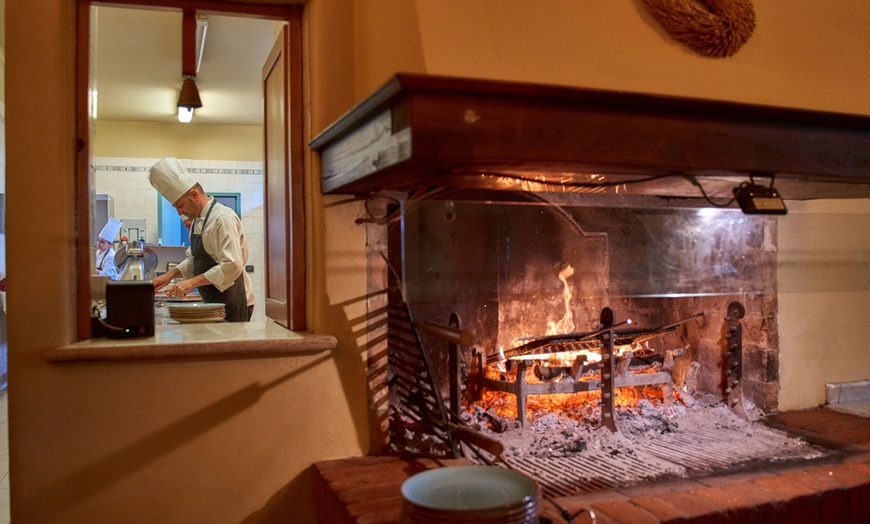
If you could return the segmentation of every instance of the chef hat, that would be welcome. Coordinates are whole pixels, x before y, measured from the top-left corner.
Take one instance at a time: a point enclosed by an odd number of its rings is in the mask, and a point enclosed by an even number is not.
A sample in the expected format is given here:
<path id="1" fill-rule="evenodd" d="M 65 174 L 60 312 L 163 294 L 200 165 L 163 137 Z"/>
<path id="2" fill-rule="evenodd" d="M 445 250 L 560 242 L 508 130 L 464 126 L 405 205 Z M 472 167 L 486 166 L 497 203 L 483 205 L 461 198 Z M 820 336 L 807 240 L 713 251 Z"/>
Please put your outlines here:
<path id="1" fill-rule="evenodd" d="M 111 243 L 115 240 L 122 226 L 122 222 L 112 217 L 110 217 L 105 225 L 102 229 L 98 236 L 98 238 L 105 240 Z"/>
<path id="2" fill-rule="evenodd" d="M 169 157 L 160 160 L 151 167 L 149 175 L 149 181 L 152 186 L 172 204 L 179 200 L 185 193 L 197 184 L 197 183 L 186 170 L 180 161 L 175 158 Z"/>

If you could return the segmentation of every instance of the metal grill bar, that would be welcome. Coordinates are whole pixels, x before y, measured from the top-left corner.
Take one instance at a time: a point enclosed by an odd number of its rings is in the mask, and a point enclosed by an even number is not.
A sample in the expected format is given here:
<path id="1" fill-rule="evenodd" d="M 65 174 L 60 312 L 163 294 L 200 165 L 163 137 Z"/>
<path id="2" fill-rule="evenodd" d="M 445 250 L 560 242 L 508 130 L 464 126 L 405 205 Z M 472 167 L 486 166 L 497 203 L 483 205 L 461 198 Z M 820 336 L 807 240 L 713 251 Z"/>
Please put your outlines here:
<path id="1" fill-rule="evenodd" d="M 688 430 L 673 434 L 661 435 L 646 442 L 635 442 L 631 453 L 612 453 L 601 450 L 588 450 L 569 455 L 557 457 L 508 457 L 508 466 L 536 478 L 540 484 L 545 496 L 554 497 L 609 489 L 667 477 L 683 478 L 694 472 L 705 472 L 738 467 L 749 462 L 761 460 L 815 459 L 825 456 L 828 452 L 778 431 L 756 425 L 751 431 L 726 428 Z"/>
<path id="2" fill-rule="evenodd" d="M 388 365 L 391 371 L 391 377 L 388 382 L 391 393 L 396 395 L 401 401 L 395 407 L 406 416 L 418 423 L 422 432 L 435 437 L 451 446 L 452 456 L 459 456 L 460 451 L 457 444 L 454 440 L 448 425 L 446 408 L 434 382 L 428 357 L 423 349 L 419 334 L 406 304 L 397 289 L 389 289 L 388 294 Z"/>
<path id="3" fill-rule="evenodd" d="M 575 456 L 555 457 L 548 458 L 530 457 L 509 460 L 510 466 L 537 479 L 541 486 L 545 496 L 565 496 L 581 492 L 590 492 L 608 489 L 681 472 L 679 468 L 651 456 L 646 458 L 627 455 L 615 456 L 605 452 L 587 450 Z"/>
<path id="4" fill-rule="evenodd" d="M 687 431 L 680 434 L 663 435 L 656 439 L 646 443 L 639 443 L 637 448 L 691 470 L 703 471 L 730 467 L 751 461 L 764 460 L 779 460 L 791 458 L 816 458 L 823 455 L 822 451 L 784 434 L 756 427 L 750 434 L 739 430 L 718 428 L 706 430 L 702 429 Z"/>

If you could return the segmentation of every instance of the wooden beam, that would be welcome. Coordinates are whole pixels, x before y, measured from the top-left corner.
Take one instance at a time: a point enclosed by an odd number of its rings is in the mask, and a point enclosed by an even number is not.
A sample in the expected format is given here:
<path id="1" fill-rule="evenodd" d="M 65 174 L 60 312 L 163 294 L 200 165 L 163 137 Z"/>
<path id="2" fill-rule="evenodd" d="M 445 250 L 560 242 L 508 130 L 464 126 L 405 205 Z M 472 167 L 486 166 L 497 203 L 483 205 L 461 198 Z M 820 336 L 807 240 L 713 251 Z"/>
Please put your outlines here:
<path id="1" fill-rule="evenodd" d="M 230 14 L 245 17 L 280 20 L 290 20 L 296 10 L 301 8 L 302 2 L 289 1 L 282 4 L 271 3 L 237 2 L 214 0 L 108 0 L 106 1 L 90 1 L 92 5 L 116 6 L 123 5 L 138 7 L 145 9 L 189 9 L 199 14 Z"/>
<path id="2" fill-rule="evenodd" d="M 196 12 L 190 8 L 183 9 L 182 32 L 182 75 L 185 76 L 195 77 L 197 73 L 196 38 L 196 29 L 197 25 L 196 18 Z"/>

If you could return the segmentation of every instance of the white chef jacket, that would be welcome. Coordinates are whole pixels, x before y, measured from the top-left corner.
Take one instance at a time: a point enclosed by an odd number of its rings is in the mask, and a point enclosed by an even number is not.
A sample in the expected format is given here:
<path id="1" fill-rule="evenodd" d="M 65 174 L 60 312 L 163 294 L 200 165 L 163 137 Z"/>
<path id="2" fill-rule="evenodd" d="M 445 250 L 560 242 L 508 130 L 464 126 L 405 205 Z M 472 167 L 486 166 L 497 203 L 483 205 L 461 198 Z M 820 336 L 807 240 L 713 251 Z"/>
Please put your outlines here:
<path id="1" fill-rule="evenodd" d="M 209 198 L 209 203 L 205 205 L 199 217 L 196 217 L 191 234 L 202 234 L 203 248 L 218 263 L 204 273 L 205 278 L 222 292 L 232 285 L 241 272 L 243 276 L 248 307 L 255 303 L 252 283 L 245 269 L 248 258 L 248 250 L 241 221 L 234 211 L 216 201 L 203 231 L 202 223 L 213 199 Z M 188 247 L 187 258 L 176 267 L 186 279 L 194 277 L 193 255 Z"/>
<path id="2" fill-rule="evenodd" d="M 108 247 L 103 253 L 96 249 L 95 265 L 98 275 L 110 277 L 111 280 L 118 280 L 119 276 L 118 269 L 115 263 L 115 258 L 116 252 L 112 247 Z"/>

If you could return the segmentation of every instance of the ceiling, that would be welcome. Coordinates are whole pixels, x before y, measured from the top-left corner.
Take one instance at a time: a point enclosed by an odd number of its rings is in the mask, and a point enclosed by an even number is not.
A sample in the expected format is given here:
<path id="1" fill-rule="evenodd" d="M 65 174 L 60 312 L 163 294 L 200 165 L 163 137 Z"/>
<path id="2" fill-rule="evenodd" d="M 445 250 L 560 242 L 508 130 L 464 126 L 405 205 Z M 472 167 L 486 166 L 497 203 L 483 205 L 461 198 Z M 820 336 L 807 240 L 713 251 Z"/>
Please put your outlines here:
<path id="1" fill-rule="evenodd" d="M 177 100 L 182 81 L 182 14 L 180 10 L 148 10 L 135 8 L 99 6 L 96 10 L 96 29 L 94 33 L 98 120 L 156 122 L 177 122 Z M 261 78 L 262 68 L 277 37 L 277 22 L 243 17 L 209 15 L 205 41 L 197 81 L 203 107 L 195 110 L 193 124 L 262 125 L 263 115 Z"/>

